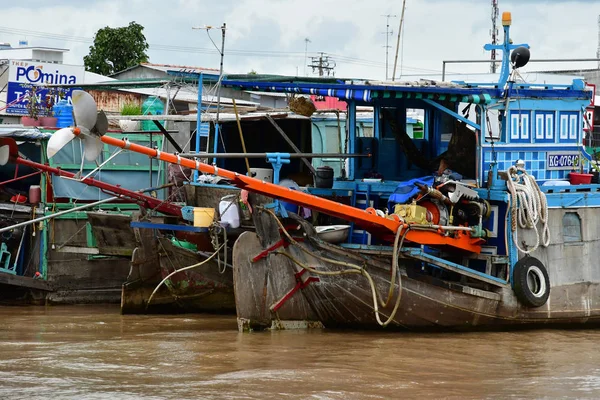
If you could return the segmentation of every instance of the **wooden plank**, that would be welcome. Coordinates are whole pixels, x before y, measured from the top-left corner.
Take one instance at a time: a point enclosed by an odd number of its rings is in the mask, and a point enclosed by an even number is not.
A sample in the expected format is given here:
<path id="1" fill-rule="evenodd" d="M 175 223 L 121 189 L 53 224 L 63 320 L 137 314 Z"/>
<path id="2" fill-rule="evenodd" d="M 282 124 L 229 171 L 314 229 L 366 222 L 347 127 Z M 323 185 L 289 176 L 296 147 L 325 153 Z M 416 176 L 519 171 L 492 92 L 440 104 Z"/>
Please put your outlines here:
<path id="1" fill-rule="evenodd" d="M 104 255 L 125 256 L 130 257 L 136 245 L 135 237 L 132 228 L 130 227 L 131 217 L 127 215 L 111 214 L 92 212 L 88 212 L 87 216 L 92 228 L 93 234 L 96 242 L 87 244 L 94 245 L 98 248 L 98 254 Z"/>
<path id="2" fill-rule="evenodd" d="M 50 291 L 52 290 L 46 281 L 42 279 L 34 279 L 34 278 L 15 275 L 4 273 L 0 273 L 0 284 L 4 284 L 8 285 L 28 288 L 41 290 L 46 291 Z"/>
<path id="3" fill-rule="evenodd" d="M 282 129 L 268 113 L 266 116 L 267 120 L 271 123 L 284 139 L 292 148 L 296 153 L 303 153 L 299 149 L 287 135 Z M 305 158 L 300 158 L 306 165 L 308 167 L 312 174 L 316 176 L 316 170 L 309 161 Z"/>
<path id="4" fill-rule="evenodd" d="M 12 211 L 22 213 L 26 213 L 31 214 L 32 211 L 30 206 L 25 206 L 17 204 L 18 205 L 7 203 L 0 203 L 0 210 L 7 211 Z M 39 214 L 43 214 L 43 210 L 40 208 L 35 208 L 35 213 L 39 215 Z"/>
<path id="5" fill-rule="evenodd" d="M 57 247 L 56 251 L 59 253 L 70 253 L 77 254 L 92 255 L 96 255 L 100 254 L 99 249 L 94 247 L 90 247 L 68 246 L 63 246 L 61 247 Z"/>

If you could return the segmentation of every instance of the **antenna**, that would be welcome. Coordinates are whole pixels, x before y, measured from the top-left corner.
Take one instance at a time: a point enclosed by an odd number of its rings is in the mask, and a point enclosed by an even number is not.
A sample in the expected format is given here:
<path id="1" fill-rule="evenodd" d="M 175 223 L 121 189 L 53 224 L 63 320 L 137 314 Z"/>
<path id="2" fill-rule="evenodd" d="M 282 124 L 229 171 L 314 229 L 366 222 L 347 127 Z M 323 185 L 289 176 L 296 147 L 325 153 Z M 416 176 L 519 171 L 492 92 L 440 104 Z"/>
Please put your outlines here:
<path id="1" fill-rule="evenodd" d="M 311 41 L 307 36 L 304 40 L 305 44 L 305 48 L 304 63 L 304 76 L 307 76 L 306 68 L 307 64 L 306 63 L 307 55 L 307 51 L 308 43 L 311 43 Z"/>
<path id="2" fill-rule="evenodd" d="M 386 17 L 386 30 L 384 33 L 386 36 L 385 55 L 385 63 L 386 67 L 385 78 L 387 81 L 388 77 L 388 68 L 389 64 L 388 60 L 389 54 L 389 48 L 391 48 L 391 46 L 389 46 L 389 37 L 394 34 L 393 33 L 393 29 L 390 29 L 390 25 L 389 22 L 390 18 L 395 18 L 398 16 L 396 15 L 387 14 L 381 16 Z"/>
<path id="3" fill-rule="evenodd" d="M 498 0 L 491 0 L 492 6 L 491 21 L 492 19 L 491 40 L 491 45 L 497 45 L 498 34 L 499 34 L 497 25 L 498 15 L 499 15 Z M 496 73 L 496 49 L 491 49 L 491 56 L 490 73 Z"/>

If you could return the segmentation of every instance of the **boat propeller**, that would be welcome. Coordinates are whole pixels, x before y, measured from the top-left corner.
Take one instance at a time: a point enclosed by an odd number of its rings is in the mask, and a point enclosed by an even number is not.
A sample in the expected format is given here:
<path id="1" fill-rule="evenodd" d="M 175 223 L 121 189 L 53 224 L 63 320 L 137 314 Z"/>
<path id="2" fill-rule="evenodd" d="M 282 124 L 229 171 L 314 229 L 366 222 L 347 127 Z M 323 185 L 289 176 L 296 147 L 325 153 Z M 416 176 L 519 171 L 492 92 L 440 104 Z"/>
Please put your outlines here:
<path id="1" fill-rule="evenodd" d="M 47 154 L 48 158 L 52 158 L 56 153 L 76 137 L 78 137 L 83 140 L 85 161 L 95 161 L 101 153 L 103 146 L 100 137 L 105 134 L 108 129 L 108 120 L 103 111 L 98 111 L 96 103 L 90 94 L 81 90 L 73 90 L 72 97 L 74 126 L 61 129 L 55 132 L 48 141 L 47 150 Z"/>
<path id="2" fill-rule="evenodd" d="M 11 158 L 15 158 L 18 157 L 18 148 L 15 140 L 11 138 L 0 138 L 0 166 L 7 164 Z"/>

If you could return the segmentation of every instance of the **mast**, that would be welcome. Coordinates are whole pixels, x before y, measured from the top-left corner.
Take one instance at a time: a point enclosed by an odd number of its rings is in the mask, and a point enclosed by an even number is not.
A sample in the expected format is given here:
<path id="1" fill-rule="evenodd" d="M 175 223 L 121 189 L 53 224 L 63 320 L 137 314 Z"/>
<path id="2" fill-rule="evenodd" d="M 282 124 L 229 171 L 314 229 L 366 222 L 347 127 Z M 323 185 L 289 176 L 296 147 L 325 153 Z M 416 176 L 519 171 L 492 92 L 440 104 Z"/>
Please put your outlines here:
<path id="1" fill-rule="evenodd" d="M 396 80 L 395 79 L 395 75 L 397 66 L 398 55 L 400 42 L 401 34 L 403 26 L 404 17 L 406 5 L 406 0 L 403 0 L 402 12 L 401 15 L 398 32 L 396 49 L 395 58 L 392 77 L 392 81 Z"/>

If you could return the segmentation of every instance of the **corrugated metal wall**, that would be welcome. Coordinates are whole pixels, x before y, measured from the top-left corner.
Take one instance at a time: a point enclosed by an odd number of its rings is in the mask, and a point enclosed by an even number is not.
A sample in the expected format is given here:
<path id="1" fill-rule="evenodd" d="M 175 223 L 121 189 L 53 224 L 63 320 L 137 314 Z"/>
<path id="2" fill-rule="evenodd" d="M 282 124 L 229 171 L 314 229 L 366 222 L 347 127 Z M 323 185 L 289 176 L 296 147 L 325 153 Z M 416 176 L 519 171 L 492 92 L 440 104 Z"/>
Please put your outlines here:
<path id="1" fill-rule="evenodd" d="M 131 103 L 142 104 L 142 94 L 114 91 L 110 91 L 88 90 L 96 102 L 99 110 L 103 110 L 108 113 L 120 113 L 122 106 L 126 103 Z"/>

